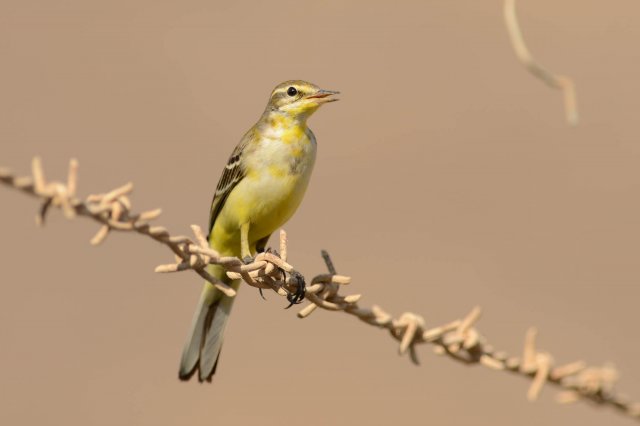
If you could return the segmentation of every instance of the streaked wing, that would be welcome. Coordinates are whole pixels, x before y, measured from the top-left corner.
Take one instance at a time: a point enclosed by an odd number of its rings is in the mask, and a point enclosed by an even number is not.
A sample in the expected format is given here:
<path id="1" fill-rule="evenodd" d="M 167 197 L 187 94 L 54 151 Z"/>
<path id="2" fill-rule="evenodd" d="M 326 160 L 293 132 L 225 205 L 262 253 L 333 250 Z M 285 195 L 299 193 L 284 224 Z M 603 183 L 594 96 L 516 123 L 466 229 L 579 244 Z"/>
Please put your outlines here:
<path id="1" fill-rule="evenodd" d="M 222 208 L 228 196 L 233 189 L 245 176 L 245 172 L 242 160 L 245 150 L 251 139 L 251 131 L 244 136 L 242 140 L 234 150 L 229 159 L 221 177 L 217 185 L 210 209 L 209 230 L 210 234 L 216 219 Z"/>

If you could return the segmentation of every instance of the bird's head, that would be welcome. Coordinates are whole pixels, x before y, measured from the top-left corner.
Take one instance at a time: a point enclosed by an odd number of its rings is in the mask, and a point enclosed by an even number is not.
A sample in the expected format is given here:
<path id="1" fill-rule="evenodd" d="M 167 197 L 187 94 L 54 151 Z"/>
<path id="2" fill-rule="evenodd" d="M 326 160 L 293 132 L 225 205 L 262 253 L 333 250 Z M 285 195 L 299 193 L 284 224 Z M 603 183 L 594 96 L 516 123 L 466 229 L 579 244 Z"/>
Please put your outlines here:
<path id="1" fill-rule="evenodd" d="M 282 83 L 275 87 L 271 94 L 269 102 L 267 106 L 267 112 L 278 112 L 289 116 L 292 118 L 305 120 L 323 104 L 329 102 L 338 101 L 333 96 L 340 92 L 321 89 L 316 85 L 300 80 L 291 80 Z"/>

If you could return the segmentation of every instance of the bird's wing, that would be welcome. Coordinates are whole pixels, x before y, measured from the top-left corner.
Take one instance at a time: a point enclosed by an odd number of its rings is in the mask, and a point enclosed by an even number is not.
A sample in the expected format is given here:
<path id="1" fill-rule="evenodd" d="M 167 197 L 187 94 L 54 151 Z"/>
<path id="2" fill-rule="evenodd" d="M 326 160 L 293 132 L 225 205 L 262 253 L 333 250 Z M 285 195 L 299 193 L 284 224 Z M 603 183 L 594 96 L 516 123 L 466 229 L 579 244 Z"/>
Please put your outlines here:
<path id="1" fill-rule="evenodd" d="M 209 224 L 209 235 L 213 228 L 216 218 L 222 209 L 227 198 L 236 185 L 245 177 L 245 171 L 243 157 L 246 153 L 246 149 L 250 144 L 254 133 L 250 130 L 236 147 L 230 157 L 219 181 L 211 204 Z"/>

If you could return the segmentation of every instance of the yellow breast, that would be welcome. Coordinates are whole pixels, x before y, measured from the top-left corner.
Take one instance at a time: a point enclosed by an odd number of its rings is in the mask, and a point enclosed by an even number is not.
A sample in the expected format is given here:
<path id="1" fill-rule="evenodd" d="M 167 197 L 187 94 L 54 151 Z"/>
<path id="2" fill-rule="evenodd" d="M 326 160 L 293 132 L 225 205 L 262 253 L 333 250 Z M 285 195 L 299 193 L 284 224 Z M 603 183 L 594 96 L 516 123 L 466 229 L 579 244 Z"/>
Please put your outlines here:
<path id="1" fill-rule="evenodd" d="M 239 255 L 240 242 L 239 230 L 241 225 L 248 222 L 250 226 L 249 239 L 251 249 L 254 250 L 255 242 L 269 235 L 279 228 L 295 213 L 306 191 L 315 160 L 316 152 L 316 144 L 314 135 L 306 126 L 274 125 L 262 130 L 253 142 L 254 146 L 250 154 L 244 158 L 245 176 L 230 193 L 214 225 L 212 232 L 212 244 L 217 250 L 232 254 Z"/>

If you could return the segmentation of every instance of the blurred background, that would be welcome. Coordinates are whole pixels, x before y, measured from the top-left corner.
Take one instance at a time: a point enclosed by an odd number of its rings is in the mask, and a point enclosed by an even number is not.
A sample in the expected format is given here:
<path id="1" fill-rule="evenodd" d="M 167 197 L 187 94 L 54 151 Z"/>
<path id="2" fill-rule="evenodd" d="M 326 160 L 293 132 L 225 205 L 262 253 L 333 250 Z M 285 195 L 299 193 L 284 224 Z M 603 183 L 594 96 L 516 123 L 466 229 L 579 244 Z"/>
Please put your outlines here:
<path id="1" fill-rule="evenodd" d="M 524 36 L 538 62 L 575 79 L 582 122 L 574 129 L 565 124 L 561 95 L 529 75 L 515 59 L 503 22 L 501 1 L 174 1 L 0 0 L 0 164 L 27 175 L 33 155 L 42 155 L 48 178 L 64 179 L 69 158 L 80 159 L 80 195 L 104 191 L 134 181 L 133 209 L 163 208 L 159 223 L 176 233 L 189 233 L 189 223 L 205 225 L 212 194 L 227 157 L 244 132 L 259 118 L 273 86 L 287 79 L 304 79 L 341 92 L 341 101 L 324 107 L 309 121 L 318 139 L 319 153 L 312 182 L 300 210 L 287 225 L 291 262 L 309 277 L 325 271 L 319 251 L 328 248 L 339 272 L 354 277 L 348 293 L 363 293 L 362 306 L 377 304 L 396 316 L 407 310 L 422 314 L 430 327 L 461 317 L 477 304 L 485 309 L 478 327 L 497 348 L 519 355 L 525 330 L 533 324 L 540 329 L 539 346 L 561 363 L 582 359 L 597 366 L 611 360 L 621 371 L 619 389 L 640 400 L 640 346 L 637 342 L 640 232 L 640 144 L 638 140 L 640 7 L 635 1 L 520 1 L 517 6 Z M 413 366 L 387 334 L 343 314 L 321 311 L 299 321 L 281 298 L 269 293 L 265 303 L 254 288 L 241 287 L 213 385 L 177 380 L 178 360 L 202 283 L 196 274 L 154 275 L 153 268 L 174 258 L 166 248 L 135 235 L 113 234 L 99 248 L 88 245 L 98 226 L 86 219 L 68 221 L 54 211 L 43 229 L 35 228 L 36 200 L 0 187 L 0 423 L 92 425 L 337 424 L 537 425 L 542 424 L 623 425 L 630 421 L 610 411 L 594 409 L 582 402 L 568 408 L 554 403 L 555 389 L 546 387 L 539 402 L 526 402 L 527 380 L 479 367 L 465 367 L 420 348 L 422 367 Z"/>

